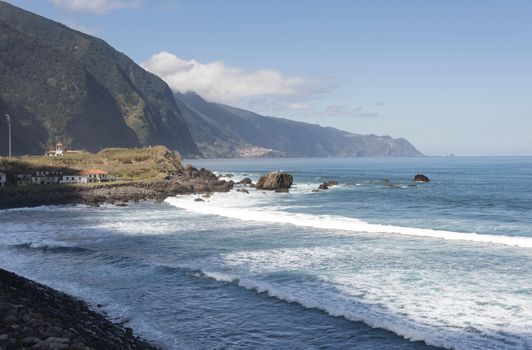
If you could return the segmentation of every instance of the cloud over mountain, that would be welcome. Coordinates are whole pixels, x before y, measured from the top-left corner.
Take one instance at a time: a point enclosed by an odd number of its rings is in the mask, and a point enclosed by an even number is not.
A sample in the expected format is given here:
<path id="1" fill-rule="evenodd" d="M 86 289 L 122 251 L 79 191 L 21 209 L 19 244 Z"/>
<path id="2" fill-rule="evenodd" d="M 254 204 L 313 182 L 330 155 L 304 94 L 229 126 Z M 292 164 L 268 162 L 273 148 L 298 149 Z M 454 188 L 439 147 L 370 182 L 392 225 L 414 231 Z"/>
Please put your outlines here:
<path id="1" fill-rule="evenodd" d="M 84 12 L 100 14 L 109 12 L 115 10 L 130 8 L 136 8 L 140 6 L 140 0 L 49 0 L 58 8 L 71 12 Z"/>
<path id="2" fill-rule="evenodd" d="M 141 64 L 145 69 L 159 76 L 168 83 L 173 90 L 184 93 L 192 90 L 211 101 L 222 102 L 233 102 L 248 98 L 269 96 L 276 97 L 298 97 L 302 98 L 330 90 L 335 83 L 330 79 L 320 79 L 302 76 L 285 76 L 277 70 L 265 69 L 250 71 L 237 67 L 228 66 L 223 61 L 216 61 L 208 63 L 202 63 L 195 60 L 187 60 L 180 58 L 173 54 L 164 51 L 154 55 Z"/>

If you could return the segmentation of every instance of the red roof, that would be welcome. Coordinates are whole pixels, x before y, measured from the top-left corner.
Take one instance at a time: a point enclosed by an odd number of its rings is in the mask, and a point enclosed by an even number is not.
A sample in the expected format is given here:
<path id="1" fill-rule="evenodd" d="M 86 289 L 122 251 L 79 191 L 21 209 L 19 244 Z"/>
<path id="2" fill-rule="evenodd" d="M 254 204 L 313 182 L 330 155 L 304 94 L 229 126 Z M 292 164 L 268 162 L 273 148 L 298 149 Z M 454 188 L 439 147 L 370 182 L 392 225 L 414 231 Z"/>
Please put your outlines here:
<path id="1" fill-rule="evenodd" d="M 107 175 L 108 173 L 100 169 L 86 169 L 78 172 L 79 175 Z"/>

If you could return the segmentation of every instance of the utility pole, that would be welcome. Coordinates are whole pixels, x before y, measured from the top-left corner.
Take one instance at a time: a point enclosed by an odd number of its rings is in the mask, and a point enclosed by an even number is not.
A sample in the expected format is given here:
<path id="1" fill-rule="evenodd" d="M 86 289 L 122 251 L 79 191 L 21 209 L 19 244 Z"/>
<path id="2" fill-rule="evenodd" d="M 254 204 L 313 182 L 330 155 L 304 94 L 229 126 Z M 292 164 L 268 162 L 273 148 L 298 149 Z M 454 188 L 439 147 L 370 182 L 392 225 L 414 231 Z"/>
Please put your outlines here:
<path id="1" fill-rule="evenodd" d="M 9 114 L 5 114 L 6 118 L 6 119 L 8 126 L 9 149 L 9 157 L 10 159 L 12 155 L 11 148 L 11 119 Z"/>

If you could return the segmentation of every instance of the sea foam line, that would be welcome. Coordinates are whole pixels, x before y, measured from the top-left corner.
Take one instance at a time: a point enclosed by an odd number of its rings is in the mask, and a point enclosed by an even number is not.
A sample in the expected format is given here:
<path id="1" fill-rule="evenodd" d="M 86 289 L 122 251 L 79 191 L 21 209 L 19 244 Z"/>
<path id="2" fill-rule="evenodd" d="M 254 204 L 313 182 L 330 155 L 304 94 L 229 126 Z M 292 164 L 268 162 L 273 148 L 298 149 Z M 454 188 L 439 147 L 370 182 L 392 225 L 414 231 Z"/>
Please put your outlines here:
<path id="1" fill-rule="evenodd" d="M 238 207 L 223 207 L 214 202 L 193 202 L 189 196 L 182 196 L 165 199 L 167 203 L 190 212 L 211 215 L 215 215 L 244 221 L 281 224 L 290 224 L 295 226 L 331 230 L 337 230 L 353 232 L 390 234 L 397 234 L 420 237 L 426 237 L 438 239 L 472 241 L 470 242 L 500 244 L 525 248 L 532 248 L 532 238 L 526 237 L 509 236 L 458 232 L 377 224 L 371 224 L 358 219 L 339 216 L 323 215 L 313 215 L 270 210 L 261 210 Z"/>
<path id="2" fill-rule="evenodd" d="M 227 283 L 233 283 L 245 289 L 267 294 L 269 296 L 290 303 L 296 303 L 308 309 L 316 309 L 334 317 L 342 317 L 350 321 L 362 322 L 373 328 L 378 328 L 390 331 L 412 342 L 421 341 L 428 345 L 447 349 L 462 350 L 483 350 L 487 348 L 495 348 L 496 344 L 485 343 L 483 338 L 479 343 L 472 342 L 467 336 L 462 338 L 439 332 L 432 332 L 429 326 L 422 325 L 406 319 L 389 316 L 380 312 L 373 312 L 368 309 L 360 308 L 352 309 L 352 303 L 332 294 L 326 298 L 322 296 L 318 298 L 302 293 L 291 293 L 268 283 L 230 274 L 208 271 L 200 269 L 201 274 L 217 281 Z M 507 349 L 519 349 L 520 343 Z"/>

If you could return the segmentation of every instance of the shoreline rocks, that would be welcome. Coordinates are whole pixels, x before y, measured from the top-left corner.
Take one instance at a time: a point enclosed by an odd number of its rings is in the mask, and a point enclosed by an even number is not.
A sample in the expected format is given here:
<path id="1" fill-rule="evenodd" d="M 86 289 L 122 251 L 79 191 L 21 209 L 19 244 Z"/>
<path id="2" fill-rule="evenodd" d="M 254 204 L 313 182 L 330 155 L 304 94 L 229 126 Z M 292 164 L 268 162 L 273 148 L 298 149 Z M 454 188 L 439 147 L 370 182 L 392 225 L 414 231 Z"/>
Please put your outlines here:
<path id="1" fill-rule="evenodd" d="M 197 169 L 190 164 L 180 172 L 170 175 L 164 180 L 128 182 L 124 183 L 105 183 L 95 186 L 51 186 L 43 185 L 36 190 L 34 186 L 29 188 L 21 187 L 12 188 L 0 187 L 0 209 L 27 207 L 33 207 L 46 205 L 83 204 L 96 207 L 104 203 L 108 203 L 118 205 L 122 203 L 137 202 L 144 200 L 154 200 L 158 202 L 163 202 L 166 198 L 180 194 L 200 194 L 216 192 L 229 192 L 234 186 L 234 181 L 219 180 L 217 176 L 208 170 L 204 169 Z"/>
<path id="2" fill-rule="evenodd" d="M 137 349 L 154 350 L 158 348 L 135 336 L 131 328 L 125 328 L 108 320 L 102 315 L 90 309 L 86 303 L 66 294 L 27 279 L 0 268 L 0 349 L 49 349 L 53 350 L 66 349 L 100 349 L 104 350 L 121 349 Z"/>
<path id="3" fill-rule="evenodd" d="M 285 172 L 271 172 L 267 174 L 260 177 L 256 184 L 256 189 L 268 190 L 272 190 L 278 192 L 287 192 L 291 186 L 293 182 L 293 177 L 289 174 Z"/>

